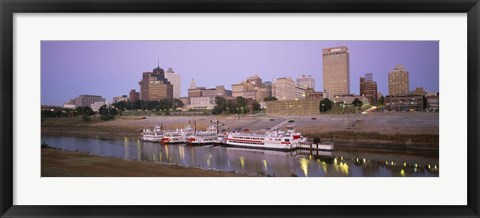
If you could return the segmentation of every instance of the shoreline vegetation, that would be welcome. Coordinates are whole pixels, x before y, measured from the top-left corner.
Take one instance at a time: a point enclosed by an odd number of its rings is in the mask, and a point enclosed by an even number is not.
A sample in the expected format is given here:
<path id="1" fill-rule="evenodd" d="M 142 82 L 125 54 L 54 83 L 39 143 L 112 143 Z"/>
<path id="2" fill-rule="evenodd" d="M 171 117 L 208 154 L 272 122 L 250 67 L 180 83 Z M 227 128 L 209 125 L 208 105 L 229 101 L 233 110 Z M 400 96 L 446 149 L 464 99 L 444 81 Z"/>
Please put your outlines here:
<path id="1" fill-rule="evenodd" d="M 188 123 L 200 130 L 205 128 L 214 120 L 219 120 L 221 129 L 254 131 L 269 128 L 286 121 L 293 120 L 292 125 L 306 137 L 313 138 L 317 137 L 323 140 L 334 141 L 336 149 L 347 150 L 411 151 L 417 153 L 438 153 L 439 147 L 439 114 L 423 112 L 352 114 L 340 115 L 324 114 L 315 116 L 291 117 L 241 116 L 132 116 L 119 116 L 114 120 L 104 121 L 94 116 L 90 121 L 86 122 L 80 118 L 48 118 L 43 121 L 41 126 L 42 136 L 69 136 L 78 137 L 127 136 L 138 137 L 144 128 L 149 128 L 161 123 L 164 129 L 184 128 Z"/>

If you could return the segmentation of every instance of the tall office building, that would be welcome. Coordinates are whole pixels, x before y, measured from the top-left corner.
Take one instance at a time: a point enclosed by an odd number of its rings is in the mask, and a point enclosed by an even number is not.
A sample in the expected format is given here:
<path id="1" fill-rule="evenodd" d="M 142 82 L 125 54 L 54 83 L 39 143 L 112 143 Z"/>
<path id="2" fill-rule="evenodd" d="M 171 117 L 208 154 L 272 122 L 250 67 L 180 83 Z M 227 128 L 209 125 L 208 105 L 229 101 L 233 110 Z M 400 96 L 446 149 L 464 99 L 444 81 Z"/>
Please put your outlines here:
<path id="1" fill-rule="evenodd" d="M 140 89 L 141 100 L 148 101 L 159 101 L 163 99 L 173 99 L 173 86 L 165 77 L 165 71 L 158 66 L 151 72 L 144 72 L 142 79 L 139 83 Z"/>
<path id="2" fill-rule="evenodd" d="M 397 64 L 393 70 L 388 74 L 388 83 L 389 95 L 392 96 L 408 95 L 409 93 L 409 73 L 402 64 Z"/>
<path id="3" fill-rule="evenodd" d="M 323 85 L 324 91 L 329 98 L 339 95 L 345 95 L 350 94 L 350 76 L 349 53 L 349 49 L 345 46 L 339 46 L 341 47 L 328 48 L 322 49 L 323 63 Z"/>
<path id="4" fill-rule="evenodd" d="M 179 99 L 181 95 L 181 76 L 173 71 L 172 68 L 168 68 L 168 69 L 165 73 L 165 77 L 173 86 L 173 98 Z"/>
<path id="5" fill-rule="evenodd" d="M 376 104 L 377 100 L 377 95 L 378 97 L 377 90 L 377 84 L 374 80 L 373 82 L 373 77 L 372 73 L 367 73 L 366 72 L 365 77 L 360 77 L 360 95 L 365 97 L 368 98 L 370 103 L 372 104 Z"/>
<path id="6" fill-rule="evenodd" d="M 281 78 L 277 78 L 273 80 L 272 85 L 272 96 L 277 98 L 277 99 L 281 101 L 284 100 L 295 100 L 297 96 L 297 92 L 295 82 L 290 78 L 283 77 Z"/>
<path id="7" fill-rule="evenodd" d="M 310 75 L 302 75 L 302 76 L 297 78 L 296 80 L 297 86 L 304 89 L 311 88 L 315 89 L 315 79 Z"/>
<path id="8" fill-rule="evenodd" d="M 140 93 L 138 92 L 135 91 L 137 90 L 133 89 L 129 92 L 129 98 L 130 102 L 136 102 L 134 101 L 140 100 Z"/>

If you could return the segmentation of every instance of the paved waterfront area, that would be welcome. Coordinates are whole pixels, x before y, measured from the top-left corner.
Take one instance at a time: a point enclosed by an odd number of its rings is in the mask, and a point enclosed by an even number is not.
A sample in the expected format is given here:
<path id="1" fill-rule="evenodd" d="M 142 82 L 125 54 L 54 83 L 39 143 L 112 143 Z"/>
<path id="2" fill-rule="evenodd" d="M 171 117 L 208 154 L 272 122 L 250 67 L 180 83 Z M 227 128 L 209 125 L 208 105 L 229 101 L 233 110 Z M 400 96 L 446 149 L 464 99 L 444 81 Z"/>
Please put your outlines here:
<path id="1" fill-rule="evenodd" d="M 295 128 L 303 132 L 319 132 L 323 133 L 330 132 L 346 131 L 361 132 L 374 132 L 384 134 L 439 134 L 439 113 L 415 112 L 408 112 L 406 113 L 381 113 L 359 114 L 334 115 L 324 114 L 324 115 L 297 117 L 289 117 L 243 116 L 239 117 L 233 116 L 205 116 L 179 117 L 157 116 L 147 116 L 146 119 L 137 119 L 126 117 L 121 117 L 114 121 L 92 124 L 92 126 L 113 127 L 119 127 L 136 129 L 140 129 L 153 126 L 158 123 L 162 123 L 166 129 L 182 128 L 190 122 L 193 125 L 196 120 L 197 128 L 204 128 L 209 124 L 211 120 L 218 120 L 224 125 L 223 128 L 237 129 L 235 128 L 254 130 L 258 130 L 272 127 L 290 119 L 294 121 Z"/>

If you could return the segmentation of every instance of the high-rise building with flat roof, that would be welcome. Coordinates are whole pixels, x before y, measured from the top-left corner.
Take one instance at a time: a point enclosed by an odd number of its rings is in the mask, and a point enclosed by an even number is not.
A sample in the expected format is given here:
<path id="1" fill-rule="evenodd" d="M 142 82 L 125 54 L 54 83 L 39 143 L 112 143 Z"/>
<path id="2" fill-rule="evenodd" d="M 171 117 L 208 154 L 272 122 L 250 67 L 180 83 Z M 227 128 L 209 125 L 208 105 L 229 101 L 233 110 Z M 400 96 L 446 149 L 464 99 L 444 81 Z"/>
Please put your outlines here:
<path id="1" fill-rule="evenodd" d="M 272 96 L 277 98 L 277 99 L 281 101 L 284 100 L 295 100 L 297 96 L 297 92 L 295 83 L 291 78 L 287 77 L 283 77 L 281 78 L 277 78 L 273 80 L 272 85 Z"/>
<path id="2" fill-rule="evenodd" d="M 345 46 L 339 46 L 341 47 L 326 48 L 322 50 L 323 70 L 323 83 L 324 93 L 327 93 L 327 97 L 332 98 L 338 95 L 343 95 L 350 94 L 350 74 L 349 53 L 349 49 Z"/>
<path id="3" fill-rule="evenodd" d="M 397 64 L 393 70 L 388 74 L 388 83 L 389 95 L 392 96 L 397 96 L 408 95 L 409 93 L 409 73 L 402 64 Z"/>
<path id="4" fill-rule="evenodd" d="M 372 73 L 367 73 L 366 72 L 365 77 L 360 77 L 360 95 L 365 97 L 368 98 L 370 103 L 372 104 L 376 104 L 377 100 L 377 95 L 378 97 L 377 90 L 377 84 L 374 80 L 373 82 L 373 77 Z"/>
<path id="5" fill-rule="evenodd" d="M 297 78 L 296 81 L 296 85 L 299 87 L 304 89 L 311 88 L 315 89 L 315 79 L 310 75 L 302 75 L 302 76 Z"/>
<path id="6" fill-rule="evenodd" d="M 137 90 L 133 89 L 129 92 L 129 98 L 130 102 L 136 102 L 134 101 L 140 100 L 140 93 L 138 92 L 135 91 Z"/>
<path id="7" fill-rule="evenodd" d="M 173 68 L 168 68 L 168 69 L 165 73 L 165 77 L 173 86 L 173 98 L 179 99 L 181 95 L 181 78 L 180 74 L 176 73 L 171 69 Z"/>
<path id="8" fill-rule="evenodd" d="M 141 100 L 148 101 L 159 101 L 163 99 L 173 99 L 173 85 L 165 77 L 165 71 L 158 66 L 151 72 L 144 72 L 142 79 L 139 83 L 140 89 Z"/>

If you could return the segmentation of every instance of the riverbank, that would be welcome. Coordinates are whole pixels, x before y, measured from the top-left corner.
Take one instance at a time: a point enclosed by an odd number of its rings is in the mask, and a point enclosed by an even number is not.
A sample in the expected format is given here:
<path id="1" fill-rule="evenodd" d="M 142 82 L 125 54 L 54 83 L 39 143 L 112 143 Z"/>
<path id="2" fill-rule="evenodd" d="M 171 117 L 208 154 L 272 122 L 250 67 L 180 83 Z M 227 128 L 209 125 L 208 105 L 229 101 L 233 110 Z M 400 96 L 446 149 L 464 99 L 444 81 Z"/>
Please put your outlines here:
<path id="1" fill-rule="evenodd" d="M 187 117 L 177 116 L 119 117 L 112 121 L 102 121 L 96 118 L 89 122 L 85 122 L 79 118 L 48 118 L 42 124 L 42 135 L 63 136 L 91 137 L 116 135 L 121 136 L 139 136 L 143 128 L 149 128 L 161 123 L 164 129 L 171 129 L 182 128 L 189 123 L 199 129 L 205 129 L 212 120 L 218 120 L 221 124 L 220 129 L 233 130 L 248 130 L 252 131 L 269 128 L 287 121 L 292 120 L 296 129 L 306 136 L 312 138 L 317 137 L 328 140 L 333 140 L 339 149 L 369 149 L 398 150 L 439 151 L 439 114 L 422 112 L 395 113 L 348 114 L 344 115 L 323 114 L 311 117 L 269 117 L 261 116 L 257 117 L 243 116 L 191 116 Z"/>
<path id="2" fill-rule="evenodd" d="M 237 177 L 245 175 L 226 172 L 207 170 L 192 168 L 188 168 L 180 166 L 149 162 L 127 160 L 116 158 L 95 156 L 83 153 L 67 151 L 50 148 L 41 148 L 41 176 L 44 177 Z"/>

